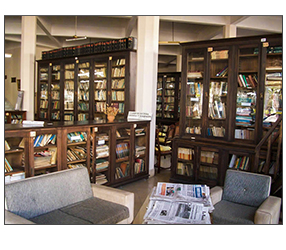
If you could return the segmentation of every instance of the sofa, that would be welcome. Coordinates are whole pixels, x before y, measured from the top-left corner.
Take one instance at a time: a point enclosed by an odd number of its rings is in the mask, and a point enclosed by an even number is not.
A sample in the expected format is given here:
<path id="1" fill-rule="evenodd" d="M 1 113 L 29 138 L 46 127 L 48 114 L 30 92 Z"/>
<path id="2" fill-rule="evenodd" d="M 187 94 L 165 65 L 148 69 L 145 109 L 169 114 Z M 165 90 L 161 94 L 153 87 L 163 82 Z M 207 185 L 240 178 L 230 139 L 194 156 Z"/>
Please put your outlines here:
<path id="1" fill-rule="evenodd" d="M 226 224 L 230 225 L 237 224 L 243 225 L 250 224 L 279 224 L 279 219 L 281 204 L 281 198 L 270 195 L 271 177 L 266 175 L 247 172 L 236 170 L 228 169 L 225 178 L 224 187 L 216 186 L 211 189 L 211 198 L 215 209 L 212 213 L 212 224 Z"/>
<path id="2" fill-rule="evenodd" d="M 75 168 L 33 177 L 5 184 L 5 224 L 28 224 L 65 225 L 106 224 L 128 224 L 132 223 L 134 214 L 134 195 L 133 193 L 109 187 L 90 183 L 89 176 L 86 168 Z"/>

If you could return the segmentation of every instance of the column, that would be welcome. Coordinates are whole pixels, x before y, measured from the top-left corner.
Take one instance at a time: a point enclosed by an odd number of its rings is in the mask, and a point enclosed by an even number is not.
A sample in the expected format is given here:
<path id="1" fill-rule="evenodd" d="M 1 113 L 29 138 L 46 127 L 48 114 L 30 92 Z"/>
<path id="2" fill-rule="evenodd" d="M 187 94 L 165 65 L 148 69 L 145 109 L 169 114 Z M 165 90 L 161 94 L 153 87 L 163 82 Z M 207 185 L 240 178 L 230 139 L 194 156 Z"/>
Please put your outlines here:
<path id="1" fill-rule="evenodd" d="M 150 126 L 150 142 L 149 173 L 151 177 L 155 174 L 154 168 L 155 140 L 156 114 L 157 77 L 158 65 L 158 52 L 159 30 L 159 16 L 138 16 L 138 38 L 137 61 L 137 74 L 136 97 L 136 111 L 139 111 L 152 113 L 152 118 Z"/>
<path id="2" fill-rule="evenodd" d="M 224 26 L 223 29 L 223 34 L 224 38 L 229 38 L 238 36 L 237 35 L 237 30 L 236 25 L 232 24 L 228 24 Z"/>
<path id="3" fill-rule="evenodd" d="M 37 21 L 36 16 L 22 16 L 22 22 L 21 45 L 21 67 L 20 71 L 21 77 L 21 88 L 24 92 L 23 105 L 23 110 L 27 110 L 27 120 L 34 120 L 34 98 L 35 67 L 36 41 L 36 25 Z"/>
<path id="4" fill-rule="evenodd" d="M 176 72 L 181 72 L 182 70 L 182 55 L 177 55 L 176 60 Z"/>

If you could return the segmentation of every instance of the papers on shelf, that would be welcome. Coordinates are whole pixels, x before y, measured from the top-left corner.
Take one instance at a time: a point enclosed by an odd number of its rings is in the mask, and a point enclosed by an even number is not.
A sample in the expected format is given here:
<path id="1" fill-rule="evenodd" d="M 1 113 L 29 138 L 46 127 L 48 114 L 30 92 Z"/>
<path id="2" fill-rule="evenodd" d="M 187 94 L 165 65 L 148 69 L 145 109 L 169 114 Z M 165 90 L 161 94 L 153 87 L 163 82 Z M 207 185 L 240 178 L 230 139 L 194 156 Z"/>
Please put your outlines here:
<path id="1" fill-rule="evenodd" d="M 28 120 L 24 120 L 22 123 L 23 126 L 44 126 L 44 121 L 36 121 Z"/>
<path id="2" fill-rule="evenodd" d="M 154 187 L 153 191 L 150 197 L 150 201 L 146 212 L 144 218 L 144 223 L 147 224 L 211 224 L 209 212 L 212 212 L 214 208 L 211 201 L 210 196 L 210 190 L 208 186 L 204 185 L 195 185 L 179 184 L 158 182 L 157 187 Z"/>

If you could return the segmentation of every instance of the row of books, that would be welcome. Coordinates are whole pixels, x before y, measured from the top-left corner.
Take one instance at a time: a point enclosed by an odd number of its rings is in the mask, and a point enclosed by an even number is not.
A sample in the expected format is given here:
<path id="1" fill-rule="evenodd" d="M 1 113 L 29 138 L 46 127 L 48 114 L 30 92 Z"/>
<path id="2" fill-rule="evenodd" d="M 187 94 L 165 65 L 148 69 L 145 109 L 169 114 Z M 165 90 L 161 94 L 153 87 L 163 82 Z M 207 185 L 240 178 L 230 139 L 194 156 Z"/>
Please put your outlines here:
<path id="1" fill-rule="evenodd" d="M 106 89 L 106 86 L 107 82 L 104 78 L 104 80 L 96 80 L 94 81 L 95 85 L 95 89 Z"/>
<path id="2" fill-rule="evenodd" d="M 112 82 L 111 86 L 113 90 L 114 89 L 123 89 L 125 86 L 125 79 L 119 79 L 121 80 L 115 79 L 113 79 Z"/>
<path id="3" fill-rule="evenodd" d="M 42 54 L 42 59 L 50 59 L 68 57 L 75 56 L 92 54 L 96 53 L 109 52 L 125 50 L 136 50 L 137 48 L 137 38 L 133 37 L 126 37 L 128 38 L 116 39 L 92 43 L 76 46 L 65 47 L 53 50 L 47 51 L 43 51 Z"/>
<path id="4" fill-rule="evenodd" d="M 101 146 L 96 146 L 96 157 L 97 159 L 102 158 L 108 157 L 109 155 L 109 146 L 107 145 L 99 145 Z"/>
<path id="5" fill-rule="evenodd" d="M 106 102 L 97 102 L 95 105 L 95 112 L 104 112 L 106 107 Z"/>
<path id="6" fill-rule="evenodd" d="M 88 101 L 89 99 L 89 92 L 83 91 L 85 90 L 80 90 L 78 94 L 78 100 L 81 101 Z"/>
<path id="7" fill-rule="evenodd" d="M 41 134 L 43 135 L 39 135 L 35 137 L 34 142 L 34 147 L 42 147 L 50 144 L 54 145 L 56 142 L 56 134 Z"/>
<path id="8" fill-rule="evenodd" d="M 65 90 L 68 91 L 72 91 L 73 93 L 74 87 L 74 82 L 72 81 L 65 81 Z"/>
<path id="9" fill-rule="evenodd" d="M 115 67 L 117 68 L 112 68 L 112 77 L 124 77 L 125 75 L 125 67 L 120 67 L 122 68 Z"/>
<path id="10" fill-rule="evenodd" d="M 125 107 L 124 103 L 112 103 L 112 106 L 118 109 L 120 111 L 117 113 L 121 114 L 124 114 L 124 105 Z"/>
<path id="11" fill-rule="evenodd" d="M 165 104 L 164 107 L 164 111 L 173 112 L 174 112 L 174 105 L 173 104 L 169 105 L 170 104 Z"/>
<path id="12" fill-rule="evenodd" d="M 112 100 L 115 101 L 124 101 L 125 99 L 125 92 L 123 91 L 112 91 Z"/>
<path id="13" fill-rule="evenodd" d="M 129 162 L 122 162 L 119 167 L 116 167 L 115 172 L 115 179 L 117 179 L 125 177 L 129 175 L 130 167 Z"/>
<path id="14" fill-rule="evenodd" d="M 78 110 L 84 111 L 88 111 L 89 109 L 89 104 L 84 102 L 80 103 L 78 103 Z"/>
<path id="15" fill-rule="evenodd" d="M 46 111 L 42 111 L 42 109 L 39 113 L 39 118 L 46 119 L 48 117 L 48 113 Z"/>
<path id="16" fill-rule="evenodd" d="M 220 51 L 212 51 L 211 54 L 211 58 L 212 60 L 217 59 L 227 59 L 228 57 L 228 50 L 222 50 Z"/>
<path id="17" fill-rule="evenodd" d="M 65 79 L 74 79 L 74 71 L 68 70 L 66 70 L 65 73 Z"/>
<path id="18" fill-rule="evenodd" d="M 52 80 L 57 80 L 55 81 L 60 80 L 60 74 L 61 76 L 60 71 L 56 72 L 53 72 L 52 75 Z"/>
<path id="19" fill-rule="evenodd" d="M 185 133 L 196 134 L 201 134 L 201 127 L 199 126 L 188 127 L 190 126 L 186 127 L 185 131 L 187 132 Z"/>
<path id="20" fill-rule="evenodd" d="M 96 171 L 103 171 L 108 169 L 109 165 L 109 161 L 105 159 L 96 159 Z"/>
<path id="21" fill-rule="evenodd" d="M 85 132 L 70 132 L 72 133 L 68 133 L 67 136 L 67 142 L 70 143 L 75 143 L 87 141 L 87 133 Z"/>
<path id="22" fill-rule="evenodd" d="M 48 107 L 48 101 L 46 100 L 41 100 L 40 103 L 40 108 L 43 109 L 47 109 Z"/>
<path id="23" fill-rule="evenodd" d="M 120 143 L 116 145 L 116 155 L 117 159 L 123 158 L 127 156 L 129 156 L 129 147 L 128 143 Z"/>
<path id="24" fill-rule="evenodd" d="M 177 165 L 177 169 L 176 173 L 180 175 L 191 176 L 193 175 L 193 164 L 191 163 L 189 164 L 188 162 L 188 164 L 180 162 L 178 162 Z"/>
<path id="25" fill-rule="evenodd" d="M 164 102 L 168 102 L 173 103 L 175 102 L 175 98 L 173 97 L 164 97 L 163 100 L 164 98 Z"/>
<path id="26" fill-rule="evenodd" d="M 106 67 L 102 67 L 98 68 L 95 68 L 94 73 L 94 78 L 106 78 Z"/>
<path id="27" fill-rule="evenodd" d="M 34 155 L 34 167 L 35 169 L 52 165 L 56 164 L 57 160 L 57 148 L 55 147 L 53 148 L 48 149 L 50 150 L 46 150 L 39 152 L 35 152 Z"/>
<path id="28" fill-rule="evenodd" d="M 226 110 L 225 103 L 221 102 L 221 101 L 219 98 L 215 100 L 214 101 L 209 103 L 209 117 L 213 119 L 225 119 L 226 117 Z"/>
<path id="29" fill-rule="evenodd" d="M 258 78 L 256 74 L 252 75 L 248 75 L 240 74 L 238 76 L 238 83 L 240 87 L 255 88 L 257 87 L 258 82 Z"/>
<path id="30" fill-rule="evenodd" d="M 135 145 L 135 154 L 137 157 L 141 155 L 144 155 L 146 150 L 146 147 L 145 146 L 141 146 Z"/>
<path id="31" fill-rule="evenodd" d="M 165 96 L 174 96 L 175 95 L 175 91 L 173 90 L 165 90 Z"/>
<path id="32" fill-rule="evenodd" d="M 246 116 L 236 115 L 236 125 L 249 126 L 253 125 L 255 120 L 253 116 Z"/>
<path id="33" fill-rule="evenodd" d="M 80 113 L 79 115 L 78 113 L 78 121 L 84 121 L 88 120 L 89 115 L 84 113 Z"/>
<path id="34" fill-rule="evenodd" d="M 223 127 L 212 126 L 212 127 L 207 128 L 207 134 L 208 136 L 223 137 L 225 136 L 225 128 Z"/>
<path id="35" fill-rule="evenodd" d="M 225 77 L 228 73 L 228 66 L 227 66 L 224 68 L 216 74 L 216 77 Z"/>
<path id="36" fill-rule="evenodd" d="M 108 182 L 108 180 L 106 176 L 107 175 L 100 173 L 102 174 L 96 174 L 96 184 L 102 185 Z"/>
<path id="37" fill-rule="evenodd" d="M 77 163 L 75 164 L 67 164 L 67 167 L 70 169 L 77 168 L 81 168 L 86 167 L 86 164 L 82 163 Z"/>
<path id="38" fill-rule="evenodd" d="M 254 138 L 254 129 L 235 129 L 235 139 L 246 139 L 253 140 Z"/>
<path id="39" fill-rule="evenodd" d="M 144 172 L 144 168 L 145 164 L 143 159 L 137 159 L 135 160 L 134 169 L 134 173 L 137 174 L 143 172 Z"/>
<path id="40" fill-rule="evenodd" d="M 51 98 L 55 100 L 59 100 L 60 98 L 60 92 L 57 90 L 52 90 L 51 93 Z"/>
<path id="41" fill-rule="evenodd" d="M 74 119 L 74 114 L 70 114 L 66 113 L 64 115 L 64 121 L 73 121 Z"/>
<path id="42" fill-rule="evenodd" d="M 5 173 L 8 172 L 14 171 L 13 170 L 13 169 L 10 164 L 6 157 L 5 158 Z"/>
<path id="43" fill-rule="evenodd" d="M 218 158 L 219 154 L 217 152 L 207 151 L 202 150 L 201 152 L 200 159 L 202 163 L 218 164 Z"/>
<path id="44" fill-rule="evenodd" d="M 60 119 L 60 112 L 58 111 L 56 112 L 52 112 L 51 115 L 51 119 L 58 120 Z"/>
<path id="45" fill-rule="evenodd" d="M 178 151 L 178 158 L 181 159 L 188 160 L 192 160 L 193 158 L 194 150 L 190 148 L 180 148 L 179 146 Z"/>
<path id="46" fill-rule="evenodd" d="M 210 85 L 210 97 L 211 95 L 218 96 L 223 96 L 227 95 L 227 82 L 211 82 Z"/>
<path id="47" fill-rule="evenodd" d="M 237 95 L 237 106 L 240 106 L 249 107 L 256 104 L 256 91 L 238 90 Z"/>
<path id="48" fill-rule="evenodd" d="M 78 88 L 80 89 L 78 90 L 88 91 L 89 89 L 89 81 L 80 81 L 79 84 Z"/>
<path id="49" fill-rule="evenodd" d="M 215 167 L 209 167 L 201 165 L 200 164 L 199 171 L 199 177 L 202 178 L 208 179 L 217 180 L 218 172 L 217 168 Z"/>
<path id="50" fill-rule="evenodd" d="M 89 68 L 90 67 L 90 63 L 88 62 L 82 62 L 84 63 L 79 63 L 78 66 L 78 68 Z"/>
<path id="51" fill-rule="evenodd" d="M 125 65 L 125 58 L 120 58 L 122 59 L 117 59 L 115 62 L 114 60 L 112 66 L 116 66 Z"/>
<path id="52" fill-rule="evenodd" d="M 60 107 L 60 102 L 58 101 L 53 101 L 52 104 L 52 109 L 59 109 Z M 42 108 L 42 107 L 41 106 L 41 108 Z M 47 107 L 46 106 L 46 108 L 47 108 Z"/>
<path id="53" fill-rule="evenodd" d="M 186 117 L 190 117 L 200 119 L 202 115 L 202 105 L 199 103 L 197 102 L 192 105 L 190 105 L 186 106 Z"/>
<path id="54" fill-rule="evenodd" d="M 67 152 L 67 160 L 68 162 L 72 161 L 81 160 L 85 160 L 87 156 L 86 152 L 86 148 L 77 146 L 75 147 L 68 147 Z"/>
<path id="55" fill-rule="evenodd" d="M 95 90 L 95 98 L 94 96 L 95 101 L 105 101 L 106 99 L 106 90 L 99 89 L 101 90 Z"/>
<path id="56" fill-rule="evenodd" d="M 197 97 L 198 97 L 202 96 L 203 90 L 203 84 L 200 82 L 196 82 L 191 81 L 187 82 L 186 96 L 187 95 L 191 95 Z"/>
<path id="57" fill-rule="evenodd" d="M 231 168 L 243 170 L 248 170 L 249 168 L 249 157 L 247 156 L 242 156 L 232 155 L 232 157 L 229 164 L 229 168 Z"/>

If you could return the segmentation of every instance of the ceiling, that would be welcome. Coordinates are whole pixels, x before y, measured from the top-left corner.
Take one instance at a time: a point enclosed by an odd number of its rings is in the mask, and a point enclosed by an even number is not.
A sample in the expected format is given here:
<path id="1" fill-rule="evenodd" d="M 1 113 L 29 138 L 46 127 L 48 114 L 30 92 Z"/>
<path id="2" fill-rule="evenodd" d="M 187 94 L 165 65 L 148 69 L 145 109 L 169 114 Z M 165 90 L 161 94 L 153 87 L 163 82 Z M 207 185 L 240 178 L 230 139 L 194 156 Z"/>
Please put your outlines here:
<path id="1" fill-rule="evenodd" d="M 158 61 L 159 65 L 159 69 L 176 70 L 176 56 L 181 54 L 181 48 L 177 44 L 163 43 L 169 41 L 194 41 L 224 38 L 223 30 L 226 25 L 234 25 L 236 28 L 237 37 L 275 33 L 282 33 L 282 15 L 278 16 L 160 16 L 159 41 L 159 56 Z M 42 47 L 44 51 L 60 47 L 70 46 L 105 40 L 123 38 L 121 37 L 132 36 L 137 37 L 137 16 L 77 16 L 77 22 L 75 16 L 37 16 L 37 46 Z M 21 16 L 5 16 L 5 48 L 12 46 L 20 46 L 21 38 Z M 71 38 L 75 35 L 80 36 L 87 36 L 87 40 L 67 42 L 66 38 Z M 77 29 L 75 27 L 77 23 Z"/>

